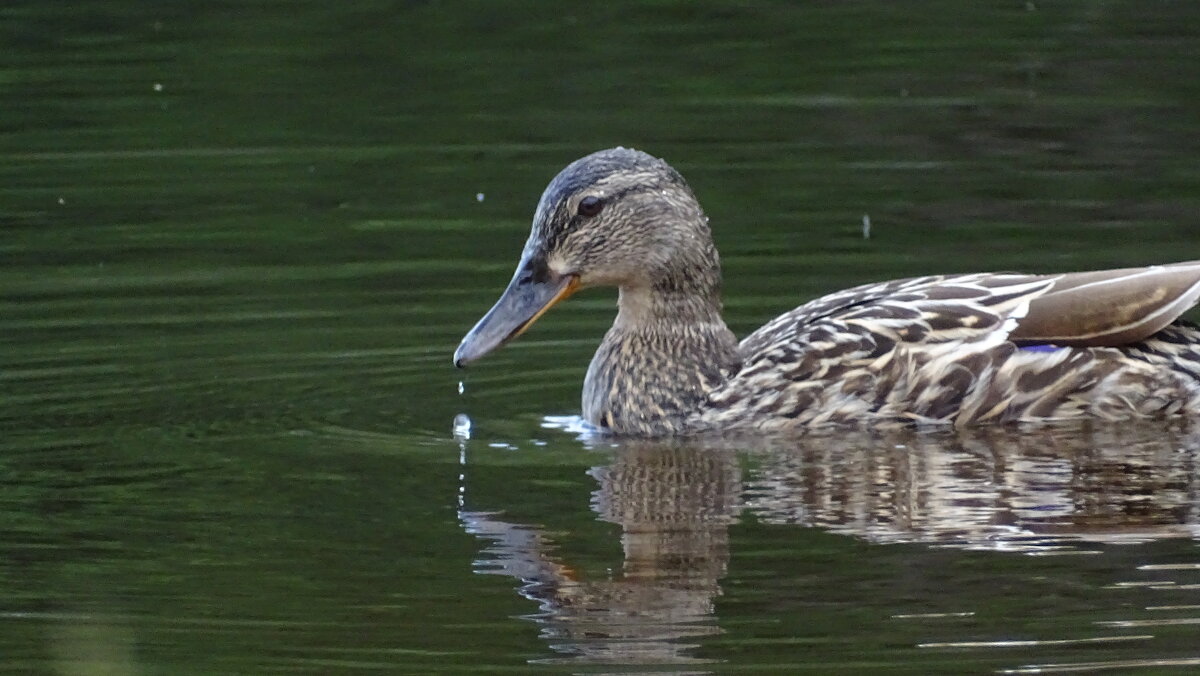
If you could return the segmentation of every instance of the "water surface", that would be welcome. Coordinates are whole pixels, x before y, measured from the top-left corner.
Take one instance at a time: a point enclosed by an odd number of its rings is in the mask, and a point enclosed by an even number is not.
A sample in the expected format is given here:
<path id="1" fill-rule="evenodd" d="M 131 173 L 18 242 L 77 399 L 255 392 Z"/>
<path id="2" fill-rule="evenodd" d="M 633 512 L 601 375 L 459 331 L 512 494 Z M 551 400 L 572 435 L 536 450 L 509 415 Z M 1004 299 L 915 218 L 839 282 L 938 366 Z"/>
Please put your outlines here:
<path id="1" fill-rule="evenodd" d="M 1188 424 L 935 433 L 850 433 L 678 443 L 611 443 L 573 428 L 584 369 L 613 313 L 613 293 L 587 292 L 548 315 L 526 336 L 465 373 L 449 366 L 454 345 L 507 283 L 543 185 L 566 163 L 601 146 L 633 145 L 665 157 L 689 179 L 710 216 L 725 268 L 727 320 L 740 336 L 806 299 L 857 283 L 912 274 L 993 269 L 1052 271 L 1198 258 L 1198 10 L 1183 2 L 987 3 L 965 14 L 958 2 L 717 6 L 626 3 L 556 14 L 537 3 L 169 4 L 124 0 L 63 8 L 19 0 L 0 7 L 0 36 L 9 58 L 0 71 L 0 668 L 15 673 L 1017 673 L 1089 671 L 1183 673 L 1200 668 L 1200 497 L 1195 430 Z"/>

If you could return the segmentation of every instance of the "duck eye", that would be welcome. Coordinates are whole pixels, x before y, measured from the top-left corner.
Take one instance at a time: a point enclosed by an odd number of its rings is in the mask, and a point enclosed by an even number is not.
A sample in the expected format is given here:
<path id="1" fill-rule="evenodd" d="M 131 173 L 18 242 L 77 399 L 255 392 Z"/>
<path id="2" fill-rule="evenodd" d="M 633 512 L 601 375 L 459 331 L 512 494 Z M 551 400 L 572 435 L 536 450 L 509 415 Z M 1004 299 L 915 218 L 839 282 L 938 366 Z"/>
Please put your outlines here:
<path id="1" fill-rule="evenodd" d="M 580 200 L 577 209 L 577 213 L 582 216 L 589 217 L 597 215 L 602 210 L 604 203 L 601 198 L 594 196 L 587 196 Z"/>

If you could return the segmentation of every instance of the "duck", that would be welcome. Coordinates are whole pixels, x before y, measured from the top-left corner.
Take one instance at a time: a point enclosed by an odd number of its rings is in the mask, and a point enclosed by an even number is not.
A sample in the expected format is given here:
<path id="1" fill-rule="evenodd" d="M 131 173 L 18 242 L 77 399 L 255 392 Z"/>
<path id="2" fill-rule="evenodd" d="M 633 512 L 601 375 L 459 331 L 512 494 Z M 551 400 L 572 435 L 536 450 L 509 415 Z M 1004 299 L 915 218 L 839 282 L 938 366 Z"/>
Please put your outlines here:
<path id="1" fill-rule="evenodd" d="M 569 164 L 549 182 L 536 207 L 531 228 L 512 279 L 492 308 L 467 332 L 453 355 L 454 364 L 461 369 L 521 335 L 550 308 L 584 288 L 617 286 L 617 314 L 588 367 L 582 389 L 582 417 L 601 432 L 630 437 L 668 437 L 730 431 L 778 432 L 841 425 L 962 426 L 1073 420 L 1121 420 L 1183 416 L 1200 411 L 1200 327 L 1179 318 L 1200 299 L 1200 260 L 1135 268 L 1052 274 L 962 273 L 889 280 L 840 291 L 804 303 L 738 340 L 722 319 L 720 262 L 706 215 L 684 177 L 664 160 L 641 151 L 620 147 L 594 152 Z"/>

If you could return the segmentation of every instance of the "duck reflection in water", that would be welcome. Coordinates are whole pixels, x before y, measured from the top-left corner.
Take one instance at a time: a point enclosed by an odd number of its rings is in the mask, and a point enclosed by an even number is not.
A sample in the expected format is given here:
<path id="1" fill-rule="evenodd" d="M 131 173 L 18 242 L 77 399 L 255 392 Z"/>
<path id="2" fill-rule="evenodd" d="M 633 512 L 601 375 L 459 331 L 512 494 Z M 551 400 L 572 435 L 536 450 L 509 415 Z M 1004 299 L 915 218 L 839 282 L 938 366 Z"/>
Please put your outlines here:
<path id="1" fill-rule="evenodd" d="M 1020 429 L 996 428 L 929 434 L 912 431 L 883 434 L 850 433 L 834 437 L 803 439 L 789 446 L 776 446 L 754 453 L 760 464 L 745 483 L 740 507 L 768 523 L 815 526 L 877 542 L 940 542 L 969 548 L 1042 553 L 1085 543 L 1124 544 L 1174 537 L 1200 538 L 1200 435 L 1185 425 L 1170 427 L 1149 423 L 1120 426 L 1106 423 Z"/>
<path id="2" fill-rule="evenodd" d="M 610 464 L 590 470 L 598 483 L 591 505 L 600 518 L 620 525 L 624 559 L 622 574 L 601 580 L 578 580 L 569 565 L 557 557 L 549 537 L 535 526 L 505 521 L 495 513 L 462 511 L 463 528 L 490 543 L 477 563 L 480 572 L 520 579 L 519 593 L 539 603 L 542 612 L 534 617 L 559 660 L 604 664 L 698 664 L 695 647 L 719 631 L 715 603 L 730 560 L 730 527 L 744 511 L 761 523 L 793 527 L 817 527 L 877 542 L 934 542 L 970 548 L 1041 553 L 1083 551 L 1097 543 L 1132 543 L 1172 537 L 1200 538 L 1200 436 L 1188 428 L 1149 424 L 1120 427 L 1111 425 L 980 430 L 967 432 L 853 431 L 769 441 L 626 442 L 616 445 Z"/>
<path id="3" fill-rule="evenodd" d="M 621 573 L 607 580 L 578 580 L 569 566 L 554 557 L 552 544 L 538 528 L 507 522 L 488 512 L 463 512 L 460 517 L 467 531 L 491 542 L 477 566 L 480 572 L 513 576 L 521 581 L 520 594 L 539 603 L 542 613 L 534 617 L 543 627 L 542 635 L 555 651 L 574 661 L 607 664 L 685 664 L 705 661 L 688 654 L 695 646 L 694 639 L 717 633 L 713 603 L 720 590 L 717 582 L 725 574 L 729 556 L 728 528 L 738 508 L 741 485 L 736 454 L 732 449 L 700 449 L 666 443 L 633 442 L 617 448 L 611 464 L 591 470 L 600 487 L 594 492 L 592 506 L 601 519 L 620 525 L 624 562 Z"/>

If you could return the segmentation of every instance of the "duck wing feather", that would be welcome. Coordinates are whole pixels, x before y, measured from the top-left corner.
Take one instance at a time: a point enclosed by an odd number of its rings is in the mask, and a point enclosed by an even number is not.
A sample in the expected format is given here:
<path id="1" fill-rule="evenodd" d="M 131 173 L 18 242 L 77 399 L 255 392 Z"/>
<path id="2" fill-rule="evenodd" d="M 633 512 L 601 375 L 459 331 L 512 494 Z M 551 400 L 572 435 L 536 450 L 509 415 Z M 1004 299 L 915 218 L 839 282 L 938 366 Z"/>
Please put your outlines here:
<path id="1" fill-rule="evenodd" d="M 1165 328 L 1200 300 L 1200 260 L 1168 265 L 1064 274 L 1051 277 L 1054 283 L 1045 293 L 1033 299 L 1025 317 L 1021 318 L 1011 336 L 1015 341 L 1091 347 L 1117 347 L 1142 341 Z"/>

